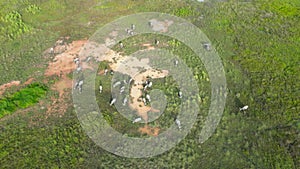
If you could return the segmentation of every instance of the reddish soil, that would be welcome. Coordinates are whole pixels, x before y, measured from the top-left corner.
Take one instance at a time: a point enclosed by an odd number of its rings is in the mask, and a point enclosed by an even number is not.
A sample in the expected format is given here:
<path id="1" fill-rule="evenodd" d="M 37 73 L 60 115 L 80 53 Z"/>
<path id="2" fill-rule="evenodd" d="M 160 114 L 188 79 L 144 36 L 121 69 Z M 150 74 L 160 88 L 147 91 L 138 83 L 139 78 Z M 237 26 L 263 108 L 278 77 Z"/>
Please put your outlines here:
<path id="1" fill-rule="evenodd" d="M 22 83 L 19 81 L 13 81 L 8 83 L 7 83 L 0 86 L 0 95 L 2 95 L 5 91 L 7 89 L 13 86 L 18 86 Z"/>
<path id="2" fill-rule="evenodd" d="M 146 44 L 142 44 L 143 47 L 147 47 L 148 50 L 154 50 L 155 48 L 155 47 L 148 43 Z"/>
<path id="3" fill-rule="evenodd" d="M 139 128 L 139 131 L 144 134 L 146 134 L 150 136 L 158 136 L 160 129 L 157 127 L 151 127 L 147 125 L 146 125 L 143 127 Z"/>
<path id="4" fill-rule="evenodd" d="M 34 78 L 30 78 L 25 82 L 24 81 L 23 85 L 28 85 L 32 83 L 35 79 Z"/>
<path id="5" fill-rule="evenodd" d="M 60 117 L 61 117 L 70 105 L 66 100 L 69 100 L 73 82 L 72 81 L 67 75 L 72 72 L 76 69 L 76 65 L 74 62 L 74 58 L 77 57 L 81 49 L 87 41 L 88 40 L 78 40 L 80 41 L 75 41 L 68 45 L 63 53 L 56 55 L 52 62 L 50 62 L 46 71 L 45 72 L 45 76 L 49 77 L 52 76 L 58 76 L 61 78 L 50 88 L 60 93 L 58 98 L 51 98 L 52 102 L 51 105 L 47 106 L 48 108 L 47 113 L 47 117 L 52 114 L 54 113 L 58 113 Z M 87 64 L 83 64 L 81 65 L 83 69 L 90 68 Z"/>

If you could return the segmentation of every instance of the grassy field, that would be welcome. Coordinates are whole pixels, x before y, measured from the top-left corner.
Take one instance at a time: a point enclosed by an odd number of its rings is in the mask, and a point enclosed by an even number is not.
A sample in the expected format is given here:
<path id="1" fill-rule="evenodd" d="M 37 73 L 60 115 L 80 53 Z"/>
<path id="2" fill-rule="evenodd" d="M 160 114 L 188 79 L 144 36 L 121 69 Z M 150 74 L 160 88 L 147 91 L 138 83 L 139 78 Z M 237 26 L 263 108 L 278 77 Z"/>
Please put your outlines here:
<path id="1" fill-rule="evenodd" d="M 95 145 L 83 131 L 77 118 L 74 108 L 70 106 L 62 117 L 47 116 L 46 111 L 37 104 L 27 104 L 11 110 L 10 114 L 0 119 L 0 168 L 156 168 L 273 168 L 300 168 L 300 138 L 299 134 L 300 128 L 300 83 L 299 69 L 300 59 L 300 0 L 272 0 L 266 1 L 260 0 L 245 2 L 237 0 L 232 0 L 225 2 L 215 2 L 199 3 L 195 1 L 163 0 L 95 0 L 83 1 L 65 0 L 61 1 L 55 0 L 13 0 L 0 2 L 0 44 L 0 70 L 1 74 L 0 85 L 15 80 L 25 81 L 32 76 L 38 81 L 43 81 L 43 74 L 51 58 L 45 57 L 42 53 L 53 45 L 59 37 L 70 36 L 69 42 L 90 37 L 101 26 L 121 16 L 141 12 L 155 11 L 172 14 L 186 19 L 200 28 L 212 42 L 223 62 L 226 73 L 228 92 L 226 107 L 221 121 L 212 137 L 203 144 L 197 143 L 200 129 L 196 126 L 184 140 L 171 150 L 161 155 L 145 159 L 130 159 L 117 156 L 107 152 Z M 111 116 L 111 112 L 115 112 L 114 108 L 108 108 L 106 114 L 113 127 L 124 133 L 129 131 L 138 136 L 137 127 L 125 121 L 116 113 Z M 160 38 L 162 42 L 170 43 L 175 42 L 165 37 L 153 37 L 149 34 L 141 37 L 133 37 L 127 40 L 125 44 L 154 43 L 151 39 Z M 28 89 L 17 87 L 12 89 L 1 98 L 0 105 L 4 101 L 15 98 Z M 203 66 L 196 60 L 187 59 L 187 64 L 200 74 L 203 70 Z M 174 53 L 183 57 L 194 55 L 182 44 Z M 57 92 L 50 90 L 43 97 L 39 98 L 39 102 L 51 102 L 51 97 L 57 97 Z M 128 46 L 123 52 L 129 54 L 140 49 L 135 46 Z M 245 112 L 239 111 L 239 107 L 248 104 L 250 109 Z M 58 79 L 53 78 L 43 85 L 50 86 Z M 168 86 L 158 83 L 158 88 L 168 91 Z M 103 84 L 110 86 L 110 79 L 100 79 Z M 209 93 L 204 91 L 203 96 L 209 101 Z M 205 82 L 202 87 L 209 90 Z M 99 98 L 106 99 L 105 105 L 110 98 Z M 208 109 L 205 104 L 203 110 Z M 101 106 L 106 106 L 100 101 Z M 72 102 L 70 97 L 68 103 Z M 172 51 L 172 47 L 167 48 Z"/>

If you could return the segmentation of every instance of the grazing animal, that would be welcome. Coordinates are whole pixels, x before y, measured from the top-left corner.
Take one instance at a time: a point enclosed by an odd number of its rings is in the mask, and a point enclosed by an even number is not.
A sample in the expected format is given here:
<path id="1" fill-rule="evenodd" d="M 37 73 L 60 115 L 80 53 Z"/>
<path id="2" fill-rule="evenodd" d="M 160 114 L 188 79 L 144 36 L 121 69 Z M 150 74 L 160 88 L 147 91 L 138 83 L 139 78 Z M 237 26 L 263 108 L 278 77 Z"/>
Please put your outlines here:
<path id="1" fill-rule="evenodd" d="M 77 81 L 74 86 L 74 89 L 77 89 L 79 84 L 79 82 Z"/>
<path id="2" fill-rule="evenodd" d="M 250 106 L 247 105 L 243 106 L 241 109 L 240 107 L 240 111 L 244 111 L 248 109 L 249 107 Z"/>
<path id="3" fill-rule="evenodd" d="M 150 27 L 153 27 L 153 25 L 151 21 L 149 21 L 148 24 Z"/>
<path id="4" fill-rule="evenodd" d="M 111 106 L 116 102 L 116 98 L 113 98 L 110 103 L 110 107 Z"/>
<path id="5" fill-rule="evenodd" d="M 178 60 L 175 60 L 174 63 L 175 66 L 179 65 L 178 64 Z"/>
<path id="6" fill-rule="evenodd" d="M 123 101 L 123 106 L 125 106 L 128 100 L 126 96 Z"/>
<path id="7" fill-rule="evenodd" d="M 180 90 L 178 93 L 179 98 L 182 98 L 182 92 Z"/>
<path id="8" fill-rule="evenodd" d="M 124 46 L 124 45 L 121 41 L 119 44 L 120 48 L 123 48 Z"/>
<path id="9" fill-rule="evenodd" d="M 79 58 L 77 57 L 73 60 L 75 64 L 76 63 L 79 62 Z"/>
<path id="10" fill-rule="evenodd" d="M 126 29 L 127 34 L 129 35 L 133 35 L 134 33 L 132 29 Z"/>
<path id="11" fill-rule="evenodd" d="M 211 44 L 206 42 L 206 43 L 203 44 L 204 49 L 206 49 L 208 51 L 212 50 L 211 49 Z"/>
<path id="12" fill-rule="evenodd" d="M 113 69 L 112 71 L 111 69 L 110 74 L 113 75 L 114 73 Z"/>
<path id="13" fill-rule="evenodd" d="M 103 87 L 101 84 L 99 87 L 99 92 L 102 93 Z"/>
<path id="14" fill-rule="evenodd" d="M 132 123 L 134 123 L 138 122 L 142 120 L 142 118 L 138 117 L 140 118 L 136 118 Z"/>
<path id="15" fill-rule="evenodd" d="M 82 69 L 82 67 L 80 66 L 78 66 L 76 70 L 78 74 Z"/>
<path id="16" fill-rule="evenodd" d="M 125 86 L 122 86 L 120 89 L 120 94 L 124 92 L 125 90 Z"/>
<path id="17" fill-rule="evenodd" d="M 179 129 L 181 130 L 182 127 L 181 124 L 180 120 L 176 119 L 175 122 Z"/>
<path id="18" fill-rule="evenodd" d="M 89 62 L 90 61 L 92 57 L 90 55 L 86 60 L 85 62 Z"/>
<path id="19" fill-rule="evenodd" d="M 152 82 L 150 81 L 147 86 L 151 88 L 152 86 Z"/>
<path id="20" fill-rule="evenodd" d="M 52 46 L 50 49 L 50 54 L 53 54 L 54 52 L 54 48 Z"/>
<path id="21" fill-rule="evenodd" d="M 133 80 L 133 78 L 130 78 L 129 83 L 130 84 Z"/>
<path id="22" fill-rule="evenodd" d="M 145 91 L 147 89 L 148 85 L 145 85 L 144 90 Z"/>
<path id="23" fill-rule="evenodd" d="M 131 29 L 134 30 L 135 30 L 135 25 L 133 24 L 131 24 Z"/>
<path id="24" fill-rule="evenodd" d="M 113 87 L 118 87 L 116 86 L 121 85 L 121 83 L 119 80 L 118 82 L 114 83 Z"/>
<path id="25" fill-rule="evenodd" d="M 149 94 L 148 95 L 147 93 L 146 98 L 150 103 L 151 101 L 151 99 Z"/>
<path id="26" fill-rule="evenodd" d="M 143 102 L 146 107 L 147 104 L 146 99 L 144 98 L 142 98 Z"/>
<path id="27" fill-rule="evenodd" d="M 78 87 L 80 94 L 82 92 L 83 80 L 81 80 L 80 82 L 79 80 Z"/>
<path id="28" fill-rule="evenodd" d="M 105 69 L 104 71 L 104 75 L 107 75 L 108 71 L 108 69 Z"/>
<path id="29" fill-rule="evenodd" d="M 80 82 L 79 80 L 78 86 L 82 86 L 83 84 L 83 80 L 81 80 Z"/>
<path id="30" fill-rule="evenodd" d="M 155 39 L 155 45 L 158 45 L 160 43 L 159 40 Z"/>

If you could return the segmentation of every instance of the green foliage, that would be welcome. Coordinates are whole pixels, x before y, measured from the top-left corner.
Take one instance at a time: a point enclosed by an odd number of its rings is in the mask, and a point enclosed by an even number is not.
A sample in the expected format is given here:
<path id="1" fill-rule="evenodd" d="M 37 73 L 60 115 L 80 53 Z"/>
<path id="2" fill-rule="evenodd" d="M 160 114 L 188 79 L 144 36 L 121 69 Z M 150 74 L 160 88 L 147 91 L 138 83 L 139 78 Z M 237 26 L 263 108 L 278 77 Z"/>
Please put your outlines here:
<path id="1" fill-rule="evenodd" d="M 45 85 L 37 83 L 33 83 L 24 88 L 17 92 L 0 100 L 0 118 L 8 114 L 10 114 L 16 111 L 16 110 L 26 108 L 36 103 L 43 97 L 44 97 L 48 89 Z"/>
<path id="2" fill-rule="evenodd" d="M 295 17 L 300 16 L 300 2 L 297 0 L 271 0 L 273 1 L 264 2 L 261 7 L 263 9 L 271 12 L 275 12 L 277 14 L 281 16 L 288 17 Z"/>
<path id="3" fill-rule="evenodd" d="M 174 9 L 173 14 L 179 17 L 184 17 L 193 16 L 195 13 L 191 7 L 189 6 L 187 7 L 183 7 L 176 9 Z"/>
<path id="4" fill-rule="evenodd" d="M 25 23 L 24 22 L 22 19 L 22 15 L 17 11 L 14 11 L 10 12 L 1 18 L 1 21 L 5 23 L 5 26 L 1 28 L 1 32 L 5 33 L 9 38 L 13 39 L 22 34 L 30 31 L 31 29 L 31 27 Z"/>
<path id="5" fill-rule="evenodd" d="M 41 11 L 41 8 L 35 4 L 33 4 L 29 5 L 26 9 L 25 8 L 26 12 L 33 14 L 35 14 Z"/>

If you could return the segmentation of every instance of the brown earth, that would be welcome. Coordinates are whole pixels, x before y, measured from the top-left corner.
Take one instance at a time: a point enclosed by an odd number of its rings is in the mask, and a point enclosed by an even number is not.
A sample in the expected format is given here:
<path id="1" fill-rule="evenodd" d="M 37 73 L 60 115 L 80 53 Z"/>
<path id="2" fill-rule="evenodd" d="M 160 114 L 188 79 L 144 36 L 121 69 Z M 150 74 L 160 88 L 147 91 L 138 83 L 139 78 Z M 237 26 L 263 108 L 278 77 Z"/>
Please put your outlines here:
<path id="1" fill-rule="evenodd" d="M 74 41 L 66 47 L 65 51 L 63 53 L 59 54 L 54 57 L 53 62 L 50 62 L 46 71 L 45 70 L 45 75 L 46 77 L 55 76 L 59 76 L 60 78 L 51 88 L 51 89 L 56 91 L 60 94 L 58 98 L 51 98 L 52 102 L 51 105 L 47 105 L 47 117 L 53 113 L 58 113 L 60 117 L 64 114 L 67 109 L 71 104 L 66 101 L 70 96 L 71 91 L 73 84 L 72 80 L 68 77 L 67 76 L 68 74 L 73 72 L 76 68 L 74 61 L 73 61 L 76 56 L 77 58 L 80 51 L 83 46 L 87 41 L 88 40 L 81 40 L 77 41 Z M 85 64 L 81 65 L 83 69 L 90 68 Z M 55 47 L 58 48 L 58 46 Z"/>
<path id="2" fill-rule="evenodd" d="M 4 84 L 0 86 L 0 95 L 2 95 L 5 91 L 13 86 L 18 86 L 22 85 L 23 86 L 31 84 L 33 82 L 34 78 L 29 78 L 27 81 L 22 84 L 21 85 L 21 81 L 12 81 L 8 83 Z"/>
<path id="3" fill-rule="evenodd" d="M 144 134 L 146 134 L 150 136 L 158 136 L 160 129 L 157 127 L 151 127 L 146 124 L 144 127 L 139 128 L 139 131 Z"/>
<path id="4" fill-rule="evenodd" d="M 13 86 L 18 86 L 22 83 L 19 81 L 11 81 L 11 82 L 4 84 L 0 86 L 0 95 L 2 95 L 5 91 L 7 89 Z"/>

